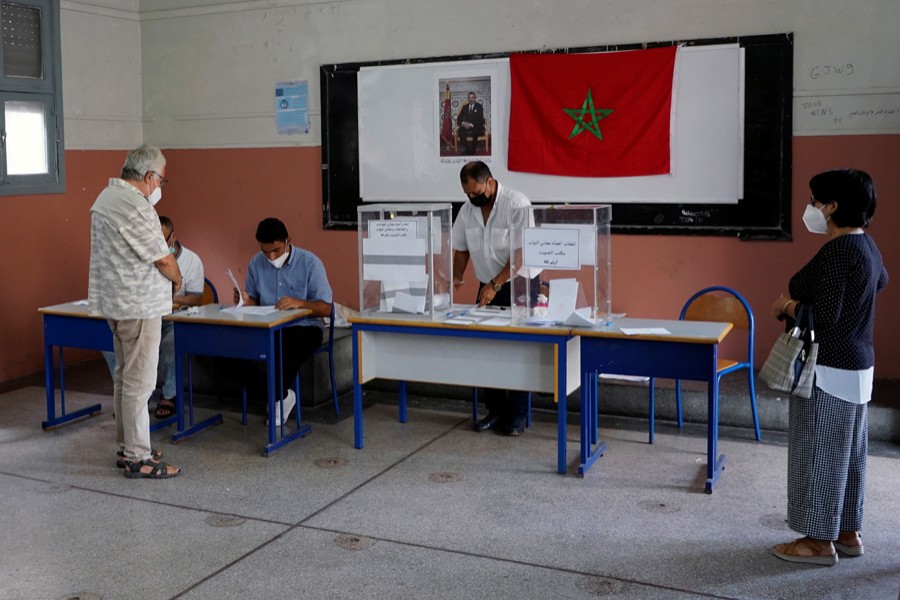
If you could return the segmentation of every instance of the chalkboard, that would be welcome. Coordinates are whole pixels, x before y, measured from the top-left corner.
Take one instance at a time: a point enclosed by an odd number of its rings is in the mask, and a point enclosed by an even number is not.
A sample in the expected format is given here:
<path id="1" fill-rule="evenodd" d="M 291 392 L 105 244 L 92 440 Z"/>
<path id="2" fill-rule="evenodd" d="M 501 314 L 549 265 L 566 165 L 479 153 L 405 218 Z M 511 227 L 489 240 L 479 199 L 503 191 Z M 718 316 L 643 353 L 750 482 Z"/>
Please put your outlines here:
<path id="1" fill-rule="evenodd" d="M 641 203 L 613 204 L 613 233 L 738 236 L 742 239 L 786 239 L 790 237 L 791 126 L 793 37 L 790 33 L 773 35 L 580 48 L 558 49 L 552 52 L 599 52 L 681 44 L 688 46 L 739 44 L 745 51 L 745 65 L 743 197 L 735 204 L 677 204 Z M 361 202 L 359 189 L 359 144 L 357 90 L 357 72 L 366 67 L 502 58 L 506 54 L 491 54 L 330 65 L 321 66 L 323 191 L 324 224 L 327 230 L 356 228 L 356 208 Z"/>

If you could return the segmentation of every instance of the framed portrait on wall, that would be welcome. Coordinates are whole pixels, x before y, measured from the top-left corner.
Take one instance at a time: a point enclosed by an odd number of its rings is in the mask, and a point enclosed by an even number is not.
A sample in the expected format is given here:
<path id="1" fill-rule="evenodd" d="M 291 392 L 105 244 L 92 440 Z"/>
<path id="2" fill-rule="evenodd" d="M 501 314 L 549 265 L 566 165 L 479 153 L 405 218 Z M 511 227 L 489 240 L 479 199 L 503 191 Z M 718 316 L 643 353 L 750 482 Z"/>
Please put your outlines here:
<path id="1" fill-rule="evenodd" d="M 439 158 L 446 159 L 459 157 L 461 162 L 477 158 L 482 160 L 492 155 L 492 80 L 490 76 L 472 76 L 464 77 L 437 77 L 437 108 Z"/>

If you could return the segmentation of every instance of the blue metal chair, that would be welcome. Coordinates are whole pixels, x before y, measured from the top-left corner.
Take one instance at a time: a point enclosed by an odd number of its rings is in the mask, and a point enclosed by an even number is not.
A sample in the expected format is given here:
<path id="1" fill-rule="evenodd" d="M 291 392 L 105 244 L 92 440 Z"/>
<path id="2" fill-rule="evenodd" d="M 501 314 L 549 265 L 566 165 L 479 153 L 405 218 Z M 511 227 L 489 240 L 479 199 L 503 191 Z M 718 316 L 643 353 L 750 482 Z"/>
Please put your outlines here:
<path id="1" fill-rule="evenodd" d="M 218 303 L 218 295 L 215 287 L 212 283 L 208 278 L 204 278 L 204 288 L 202 296 L 201 305 L 214 304 Z"/>
<path id="2" fill-rule="evenodd" d="M 753 313 L 749 304 L 743 296 L 735 290 L 724 286 L 711 286 L 698 291 L 687 300 L 679 316 L 679 320 L 704 321 L 718 321 L 731 322 L 736 329 L 746 330 L 748 339 L 747 356 L 745 360 L 738 360 L 723 358 L 718 358 L 716 385 L 718 387 L 723 376 L 745 368 L 747 372 L 752 414 L 756 440 L 761 440 L 756 400 L 753 365 L 755 325 Z M 653 444 L 655 402 L 654 377 L 649 379 L 649 442 Z M 675 380 L 677 423 L 679 428 L 683 426 L 682 409 L 681 380 Z"/>

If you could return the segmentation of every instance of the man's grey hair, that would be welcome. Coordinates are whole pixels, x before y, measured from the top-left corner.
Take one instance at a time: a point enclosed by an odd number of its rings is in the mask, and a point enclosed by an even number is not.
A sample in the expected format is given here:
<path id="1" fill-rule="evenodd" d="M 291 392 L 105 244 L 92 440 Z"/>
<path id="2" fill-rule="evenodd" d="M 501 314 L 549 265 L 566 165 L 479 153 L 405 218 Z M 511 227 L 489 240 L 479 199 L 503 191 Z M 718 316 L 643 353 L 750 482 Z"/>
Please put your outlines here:
<path id="1" fill-rule="evenodd" d="M 126 157 L 121 174 L 121 178 L 127 180 L 142 180 L 146 174 L 151 171 L 158 173 L 163 170 L 166 164 L 166 160 L 159 147 L 143 145 L 135 150 L 130 151 Z"/>

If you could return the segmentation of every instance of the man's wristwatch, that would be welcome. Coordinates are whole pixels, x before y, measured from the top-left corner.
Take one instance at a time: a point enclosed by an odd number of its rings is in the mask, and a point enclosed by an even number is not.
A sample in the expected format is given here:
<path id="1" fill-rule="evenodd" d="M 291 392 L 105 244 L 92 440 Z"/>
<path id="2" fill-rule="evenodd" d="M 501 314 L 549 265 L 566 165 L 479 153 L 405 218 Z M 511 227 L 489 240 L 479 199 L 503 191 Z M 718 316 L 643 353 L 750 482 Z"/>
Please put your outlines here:
<path id="1" fill-rule="evenodd" d="M 491 278 L 490 283 L 490 284 L 495 292 L 499 292 L 502 287 L 502 285 L 497 283 L 492 279 Z"/>

